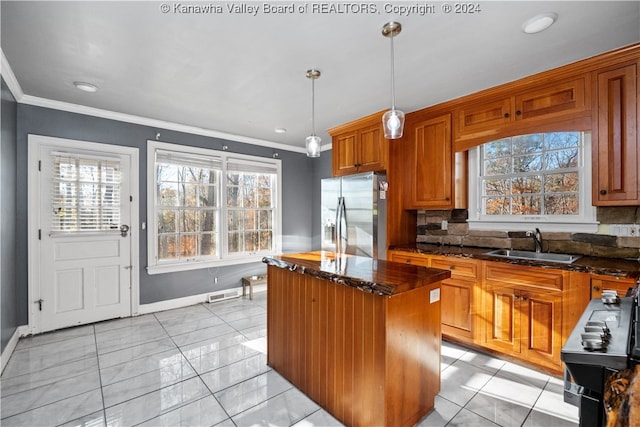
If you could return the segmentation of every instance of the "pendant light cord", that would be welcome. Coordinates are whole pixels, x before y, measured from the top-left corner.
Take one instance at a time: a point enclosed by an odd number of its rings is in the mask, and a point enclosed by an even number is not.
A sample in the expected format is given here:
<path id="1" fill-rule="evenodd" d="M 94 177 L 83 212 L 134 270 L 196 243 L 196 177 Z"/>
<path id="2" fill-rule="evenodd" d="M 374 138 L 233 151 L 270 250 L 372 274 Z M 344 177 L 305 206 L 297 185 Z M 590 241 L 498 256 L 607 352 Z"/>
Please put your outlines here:
<path id="1" fill-rule="evenodd" d="M 311 107 L 312 117 L 312 136 L 316 136 L 315 127 L 315 78 L 311 78 L 312 84 L 312 103 Z"/>
<path id="2" fill-rule="evenodd" d="M 394 80 L 395 82 L 394 73 L 394 45 L 393 41 L 394 37 L 393 34 L 390 38 L 391 48 L 390 50 L 391 54 L 391 62 L 390 60 L 391 66 L 391 109 L 395 111 L 395 85 Z"/>

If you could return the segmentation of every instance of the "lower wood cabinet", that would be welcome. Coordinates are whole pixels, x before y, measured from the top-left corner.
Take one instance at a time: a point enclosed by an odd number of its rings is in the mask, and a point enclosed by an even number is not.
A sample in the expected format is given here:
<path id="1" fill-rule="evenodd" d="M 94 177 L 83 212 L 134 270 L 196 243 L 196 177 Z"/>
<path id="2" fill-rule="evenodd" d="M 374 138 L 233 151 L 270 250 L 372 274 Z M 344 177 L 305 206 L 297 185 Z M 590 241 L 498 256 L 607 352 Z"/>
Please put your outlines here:
<path id="1" fill-rule="evenodd" d="M 478 316 L 479 306 L 481 299 L 481 288 L 475 284 L 480 283 L 481 261 L 444 256 L 428 255 L 397 251 L 389 251 L 389 259 L 392 261 L 441 269 L 451 270 L 451 278 L 441 281 L 441 328 L 443 336 L 456 339 L 465 342 L 476 342 L 480 336 L 478 329 L 479 320 Z"/>
<path id="2" fill-rule="evenodd" d="M 635 282 L 633 279 L 610 277 L 612 276 L 594 276 L 591 277 L 591 298 L 601 298 L 603 290 L 615 290 L 620 297 L 624 297 L 629 289 L 635 286 Z"/>
<path id="3" fill-rule="evenodd" d="M 441 328 L 443 336 L 464 343 L 474 344 L 521 360 L 560 374 L 564 371 L 560 356 L 562 345 L 571 332 L 591 297 L 603 289 L 618 289 L 619 294 L 633 283 L 633 279 L 622 279 L 547 268 L 516 266 L 511 264 L 450 256 L 433 255 L 391 250 L 389 254 L 389 260 L 451 271 L 451 277 L 441 283 Z"/>
<path id="4" fill-rule="evenodd" d="M 451 278 L 442 281 L 441 288 L 441 329 L 444 336 L 450 337 L 469 342 L 476 342 L 478 334 L 478 311 L 481 298 L 480 287 L 476 286 L 481 268 L 481 262 L 476 260 L 454 258 L 456 257 L 432 257 L 430 267 L 441 269 L 447 269 L 451 271 Z"/>
<path id="5" fill-rule="evenodd" d="M 544 366 L 556 370 L 560 364 L 560 352 L 562 345 L 562 335 L 560 326 L 562 321 L 562 297 L 561 292 L 537 292 L 516 287 L 487 285 L 486 290 L 487 327 L 485 345 L 490 348 L 515 356 L 521 357 L 530 363 Z"/>
<path id="6" fill-rule="evenodd" d="M 560 353 L 563 341 L 562 324 L 562 308 L 563 288 L 570 275 L 566 271 L 519 266 L 515 270 L 512 265 L 485 261 L 485 288 L 484 311 L 487 324 L 484 346 L 521 358 L 531 363 L 557 370 L 561 367 Z"/>

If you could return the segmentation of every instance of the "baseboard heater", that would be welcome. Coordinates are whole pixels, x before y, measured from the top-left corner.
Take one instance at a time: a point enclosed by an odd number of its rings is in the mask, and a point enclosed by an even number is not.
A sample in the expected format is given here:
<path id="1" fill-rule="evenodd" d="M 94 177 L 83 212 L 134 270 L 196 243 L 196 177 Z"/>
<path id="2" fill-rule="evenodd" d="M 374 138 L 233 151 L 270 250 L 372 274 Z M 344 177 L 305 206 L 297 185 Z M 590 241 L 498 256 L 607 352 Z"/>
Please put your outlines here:
<path id="1" fill-rule="evenodd" d="M 240 290 L 222 290 L 224 291 L 219 291 L 208 295 L 208 302 L 211 303 L 230 299 L 240 297 L 242 293 Z"/>

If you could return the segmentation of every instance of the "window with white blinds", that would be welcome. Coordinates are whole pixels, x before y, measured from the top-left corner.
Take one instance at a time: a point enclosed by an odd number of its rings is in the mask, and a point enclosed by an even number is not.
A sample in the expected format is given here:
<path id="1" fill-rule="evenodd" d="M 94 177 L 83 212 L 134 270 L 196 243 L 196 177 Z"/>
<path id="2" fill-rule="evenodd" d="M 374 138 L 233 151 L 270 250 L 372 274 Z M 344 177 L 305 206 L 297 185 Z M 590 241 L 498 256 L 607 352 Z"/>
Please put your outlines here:
<path id="1" fill-rule="evenodd" d="M 120 161 L 116 159 L 95 158 L 64 153 L 52 153 L 51 159 L 52 165 L 52 207 L 51 232 L 74 232 L 111 230 L 118 229 L 120 225 L 121 185 L 121 176 Z"/>
<path id="2" fill-rule="evenodd" d="M 150 224 L 149 231 L 149 273 L 164 272 L 251 261 L 265 254 L 274 253 L 280 246 L 278 228 L 281 221 L 279 203 L 280 161 L 217 151 L 149 141 L 148 145 L 149 167 L 154 173 L 152 184 L 153 197 L 149 199 Z"/>

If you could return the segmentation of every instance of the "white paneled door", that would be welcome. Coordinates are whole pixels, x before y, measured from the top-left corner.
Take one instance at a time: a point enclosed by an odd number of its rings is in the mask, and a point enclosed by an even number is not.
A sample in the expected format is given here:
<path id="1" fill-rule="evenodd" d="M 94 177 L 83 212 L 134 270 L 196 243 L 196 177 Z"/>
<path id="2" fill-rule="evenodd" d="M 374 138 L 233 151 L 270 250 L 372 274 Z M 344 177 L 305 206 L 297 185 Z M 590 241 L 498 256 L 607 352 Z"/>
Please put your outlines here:
<path id="1" fill-rule="evenodd" d="M 132 234 L 135 230 L 133 214 L 133 169 L 137 164 L 137 150 L 110 145 L 61 140 L 52 138 L 30 136 L 30 159 L 37 153 L 37 172 L 30 174 L 34 181 L 29 188 L 38 194 L 38 201 L 29 202 L 36 208 L 37 234 L 34 238 L 37 248 L 32 260 L 38 264 L 30 269 L 30 324 L 32 332 L 42 332 L 114 318 L 130 316 L 132 312 L 132 282 L 134 266 L 132 260 Z"/>

